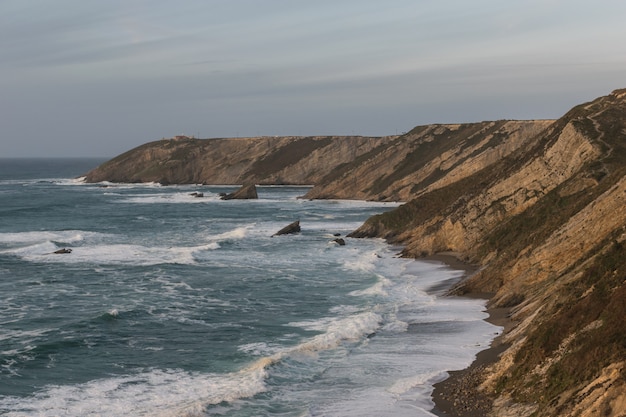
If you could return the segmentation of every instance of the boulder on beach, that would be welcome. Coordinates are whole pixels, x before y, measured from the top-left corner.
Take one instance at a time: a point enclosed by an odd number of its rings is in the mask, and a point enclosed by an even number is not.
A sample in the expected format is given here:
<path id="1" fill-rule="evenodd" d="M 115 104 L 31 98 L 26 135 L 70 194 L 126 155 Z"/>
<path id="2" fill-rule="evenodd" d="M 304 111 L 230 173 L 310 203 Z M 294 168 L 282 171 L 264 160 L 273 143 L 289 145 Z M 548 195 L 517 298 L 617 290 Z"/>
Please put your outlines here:
<path id="1" fill-rule="evenodd" d="M 300 223 L 299 220 L 288 225 L 281 229 L 273 235 L 271 236 L 276 236 L 288 234 L 292 234 L 297 233 L 301 231 Z"/>
<path id="2" fill-rule="evenodd" d="M 222 195 L 221 200 L 241 199 L 258 199 L 258 196 L 255 184 L 244 184 L 241 188 L 234 192 L 229 194 Z"/>

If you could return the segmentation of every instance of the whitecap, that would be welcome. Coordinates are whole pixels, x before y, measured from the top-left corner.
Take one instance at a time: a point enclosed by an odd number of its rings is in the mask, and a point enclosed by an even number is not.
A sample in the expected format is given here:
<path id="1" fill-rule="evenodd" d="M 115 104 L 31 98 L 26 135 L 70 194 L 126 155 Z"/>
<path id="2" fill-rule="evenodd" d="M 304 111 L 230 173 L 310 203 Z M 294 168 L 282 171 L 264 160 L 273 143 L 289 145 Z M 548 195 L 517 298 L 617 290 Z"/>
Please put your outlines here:
<path id="1" fill-rule="evenodd" d="M 232 230 L 216 235 L 208 237 L 211 240 L 217 241 L 230 240 L 237 240 L 245 238 L 251 228 L 255 226 L 252 225 L 238 227 Z"/>
<path id="2" fill-rule="evenodd" d="M 208 374 L 194 373 L 177 370 L 157 370 L 131 375 L 92 381 L 84 384 L 74 385 L 50 386 L 26 400 L 22 397 L 0 397 L 0 409 L 6 411 L 8 416 L 27 416 L 35 414 L 41 416 L 73 415 L 90 416 L 106 415 L 111 416 L 155 416 L 159 417 L 180 416 L 204 416 L 207 406 L 249 397 L 265 391 L 266 370 L 262 367 L 254 369 L 250 368 L 237 372 L 225 374 Z"/>
<path id="3" fill-rule="evenodd" d="M 375 332 L 379 327 L 382 322 L 382 317 L 374 312 L 365 312 L 342 318 L 324 318 L 312 321 L 292 322 L 287 324 L 290 326 L 299 327 L 309 330 L 323 330 L 324 332 L 308 340 L 291 349 L 298 352 L 310 351 L 316 351 L 330 349 L 339 346 L 340 343 L 347 341 L 356 341 Z"/>
<path id="4" fill-rule="evenodd" d="M 142 194 L 129 196 L 115 201 L 118 203 L 147 204 L 176 204 L 183 203 L 187 204 L 192 203 L 203 203 L 219 201 L 221 199 L 217 195 L 207 192 L 205 192 L 203 197 L 197 197 L 188 192 L 179 192 L 175 193 L 167 192 L 162 193 Z"/>
<path id="5" fill-rule="evenodd" d="M 0 233 L 0 243 L 13 244 L 20 244 L 51 241 L 69 243 L 76 243 L 88 239 L 92 239 L 98 237 L 105 237 L 110 235 L 108 235 L 96 232 L 77 230 L 65 230 L 61 231 L 37 231 L 6 233 Z"/>
<path id="6" fill-rule="evenodd" d="M 4 251 L 16 255 L 27 261 L 33 262 L 78 264 L 82 263 L 93 264 L 121 264 L 146 266 L 164 264 L 196 264 L 195 255 L 207 251 L 215 250 L 220 247 L 218 243 L 214 242 L 203 245 L 188 247 L 149 247 L 141 245 L 128 244 L 97 245 L 73 247 L 71 253 L 59 255 L 53 253 L 59 247 L 50 241 L 46 243 Z"/>
<path id="7" fill-rule="evenodd" d="M 392 285 L 391 281 L 381 275 L 377 275 L 379 279 L 375 284 L 370 287 L 363 290 L 356 290 L 349 293 L 349 295 L 357 297 L 360 296 L 385 296 L 385 297 L 389 295 L 385 288 Z"/>
<path id="8" fill-rule="evenodd" d="M 355 259 L 350 258 L 345 260 L 343 264 L 343 267 L 348 270 L 368 272 L 369 271 L 373 271 L 376 267 L 376 263 L 381 256 L 376 252 L 365 252 Z"/>

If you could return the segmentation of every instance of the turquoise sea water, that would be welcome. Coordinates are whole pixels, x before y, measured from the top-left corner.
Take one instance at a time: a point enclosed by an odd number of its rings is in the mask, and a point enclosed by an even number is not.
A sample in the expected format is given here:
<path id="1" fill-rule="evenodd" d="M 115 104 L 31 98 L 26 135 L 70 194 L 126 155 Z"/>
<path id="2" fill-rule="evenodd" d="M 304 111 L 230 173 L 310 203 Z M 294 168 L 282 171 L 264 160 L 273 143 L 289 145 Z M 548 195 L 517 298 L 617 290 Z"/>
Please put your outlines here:
<path id="1" fill-rule="evenodd" d="M 436 263 L 398 259 L 396 249 L 377 239 L 347 239 L 344 247 L 332 242 L 335 232 L 344 236 L 372 215 L 394 208 L 395 204 L 343 201 L 310 201 L 296 198 L 308 190 L 303 187 L 259 187 L 259 200 L 221 201 L 218 193 L 232 191 L 236 187 L 186 186 L 161 186 L 157 184 L 86 184 L 76 178 L 101 162 L 94 160 L 0 160 L 0 415 L 19 416 L 429 416 L 431 385 L 447 376 L 445 371 L 467 367 L 477 352 L 485 348 L 500 329 L 484 322 L 484 301 L 443 297 L 430 289 L 459 277 L 461 273 Z M 271 237 L 273 233 L 295 220 L 301 220 L 301 234 Z M 204 198 L 191 197 L 192 192 L 204 192 Z M 52 253 L 69 247 L 71 254 Z"/>

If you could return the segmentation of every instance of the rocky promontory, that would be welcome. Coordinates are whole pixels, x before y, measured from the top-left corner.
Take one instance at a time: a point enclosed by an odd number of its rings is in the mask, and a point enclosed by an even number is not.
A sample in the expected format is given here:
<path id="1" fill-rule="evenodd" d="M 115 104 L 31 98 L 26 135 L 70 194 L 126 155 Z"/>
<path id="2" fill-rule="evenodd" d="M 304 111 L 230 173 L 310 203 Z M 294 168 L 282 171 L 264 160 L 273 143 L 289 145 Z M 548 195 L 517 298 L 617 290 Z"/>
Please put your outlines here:
<path id="1" fill-rule="evenodd" d="M 497 360 L 472 371 L 473 391 L 481 400 L 481 410 L 492 416 L 626 416 L 626 165 L 626 88 L 577 106 L 557 120 L 505 121 L 418 126 L 402 136 L 372 137 L 300 137 L 166 140 L 148 143 L 111 160 L 87 174 L 87 181 L 231 184 L 314 184 L 306 198 L 345 198 L 406 202 L 395 210 L 373 217 L 352 233 L 351 237 L 380 237 L 404 247 L 405 257 L 420 257 L 443 252 L 456 252 L 461 259 L 478 267 L 478 271 L 452 289 L 455 294 L 477 293 L 491 294 L 489 307 L 509 310 L 511 323 L 499 338 L 501 349 Z M 466 404 L 451 397 L 469 395 L 464 390 L 448 393 L 450 404 Z"/>
<path id="2" fill-rule="evenodd" d="M 445 251 L 457 251 L 466 261 L 479 265 L 481 270 L 455 288 L 457 294 L 472 292 L 493 294 L 489 306 L 510 309 L 512 327 L 500 337 L 506 347 L 497 361 L 474 375 L 482 398 L 489 399 L 492 416 L 626 416 L 626 225 L 626 90 L 618 90 L 609 95 L 578 106 L 534 136 L 512 152 L 468 176 L 435 189 L 419 190 L 409 202 L 395 210 L 369 219 L 353 236 L 377 236 L 405 246 L 404 255 L 414 257 Z"/>
<path id="3" fill-rule="evenodd" d="M 220 185 L 245 184 L 274 185 L 278 184 L 305 185 L 317 184 L 325 176 L 338 166 L 350 162 L 379 145 L 396 137 L 329 136 L 321 137 L 290 137 L 224 138 L 206 139 L 180 138 L 164 139 L 144 144 L 120 155 L 94 169 L 86 174 L 86 182 L 110 181 L 119 183 L 156 182 L 163 184 L 203 184 Z"/>

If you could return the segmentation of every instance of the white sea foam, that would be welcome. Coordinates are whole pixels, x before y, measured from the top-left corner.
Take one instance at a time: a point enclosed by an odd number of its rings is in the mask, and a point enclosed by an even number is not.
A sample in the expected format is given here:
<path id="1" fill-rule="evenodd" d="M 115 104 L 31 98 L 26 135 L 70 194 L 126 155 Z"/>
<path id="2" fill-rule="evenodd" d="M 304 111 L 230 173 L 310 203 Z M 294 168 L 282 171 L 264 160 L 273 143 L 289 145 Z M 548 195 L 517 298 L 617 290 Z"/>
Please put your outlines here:
<path id="1" fill-rule="evenodd" d="M 343 318 L 330 317 L 312 321 L 292 322 L 288 324 L 289 326 L 298 327 L 308 330 L 324 331 L 324 333 L 317 335 L 297 346 L 294 350 L 301 351 L 305 351 L 309 350 L 313 351 L 333 348 L 338 346 L 341 342 L 358 340 L 363 337 L 373 333 L 377 330 L 382 321 L 382 317 L 374 312 L 364 312 Z"/>
<path id="2" fill-rule="evenodd" d="M 123 264 L 145 266 L 163 264 L 192 264 L 196 262 L 195 255 L 207 251 L 213 251 L 221 246 L 216 242 L 190 247 L 151 247 L 129 244 L 96 245 L 72 247 L 72 252 L 68 254 L 57 254 L 53 253 L 60 247 L 52 242 L 43 243 L 20 248 L 7 250 L 2 252 L 16 255 L 27 261 L 33 262 L 77 264 L 81 263 L 96 264 L 112 264 L 116 265 Z"/>
<path id="3" fill-rule="evenodd" d="M 386 288 L 392 285 L 391 281 L 383 276 L 382 275 L 378 275 L 379 280 L 372 286 L 364 290 L 356 290 L 349 293 L 349 295 L 354 296 L 387 296 L 389 295 Z"/>
<path id="4" fill-rule="evenodd" d="M 157 188 L 161 188 L 162 186 L 160 183 L 156 182 L 131 183 L 116 183 L 107 181 L 103 181 L 95 185 L 102 187 L 107 187 L 125 189 L 136 189 Z"/>
<path id="5" fill-rule="evenodd" d="M 155 204 L 202 203 L 220 201 L 219 196 L 208 192 L 204 192 L 204 197 L 199 197 L 193 196 L 189 191 L 173 193 L 170 192 L 147 194 L 132 195 L 115 201 L 121 203 L 146 204 Z"/>
<path id="6" fill-rule="evenodd" d="M 238 227 L 232 230 L 213 236 L 209 236 L 208 239 L 213 241 L 236 240 L 245 238 L 248 233 L 255 225 L 248 225 L 246 226 Z"/>
<path id="7" fill-rule="evenodd" d="M 67 243 L 75 243 L 83 241 L 86 239 L 93 239 L 99 237 L 105 237 L 110 235 L 95 232 L 78 230 L 66 230 L 64 231 L 37 231 L 10 233 L 0 233 L 0 243 L 11 244 L 21 244 L 41 242 L 52 241 Z"/>
<path id="8" fill-rule="evenodd" d="M 287 357 L 297 355 L 312 355 L 324 351 L 336 348 L 343 343 L 358 341 L 375 332 L 382 320 L 380 316 L 371 312 L 367 312 L 340 319 L 331 317 L 313 321 L 295 322 L 287 324 L 291 326 L 304 328 L 308 330 L 320 330 L 324 332 L 308 339 L 295 346 L 287 348 L 270 347 L 263 342 L 243 345 L 238 348 L 242 351 L 264 353 L 271 351 L 270 355 L 262 357 L 250 365 L 246 370 L 264 370 Z"/>
<path id="9" fill-rule="evenodd" d="M 74 415 L 87 416 L 173 416 L 204 416 L 206 407 L 213 404 L 249 397 L 264 391 L 266 374 L 263 367 L 256 369 L 248 369 L 227 374 L 209 374 L 193 373 L 176 370 L 155 370 L 135 375 L 98 380 L 78 385 L 52 386 L 38 393 L 27 401 L 20 397 L 0 397 L 0 409 L 8 416 L 14 417 L 35 415 L 42 416 Z"/>
<path id="10" fill-rule="evenodd" d="M 58 178 L 50 180 L 56 185 L 71 186 L 81 186 L 90 185 L 90 184 L 86 182 L 86 177 L 82 176 L 84 177 L 70 178 Z"/>
<path id="11" fill-rule="evenodd" d="M 355 258 L 350 257 L 346 257 L 343 264 L 344 268 L 349 270 L 356 271 L 361 271 L 365 272 L 372 271 L 376 268 L 376 262 L 379 260 L 380 256 L 377 252 L 367 252 L 365 253 L 361 253 Z"/>

